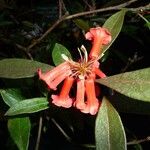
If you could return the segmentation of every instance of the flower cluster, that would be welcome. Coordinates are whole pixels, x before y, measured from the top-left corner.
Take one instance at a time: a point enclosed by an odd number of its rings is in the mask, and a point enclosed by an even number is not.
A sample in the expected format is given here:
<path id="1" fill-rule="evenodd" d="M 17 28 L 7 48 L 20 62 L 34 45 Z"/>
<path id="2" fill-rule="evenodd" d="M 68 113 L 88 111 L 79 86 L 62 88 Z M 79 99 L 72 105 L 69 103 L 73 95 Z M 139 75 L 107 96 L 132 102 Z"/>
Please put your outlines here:
<path id="1" fill-rule="evenodd" d="M 63 84 L 59 95 L 51 95 L 52 101 L 52 103 L 60 107 L 71 108 L 69 107 L 73 106 L 80 110 L 81 112 L 86 113 L 90 113 L 91 115 L 95 115 L 98 111 L 98 110 L 100 103 L 97 97 L 100 93 L 100 92 L 99 88 L 95 86 L 95 80 L 97 76 L 101 78 L 107 77 L 106 76 L 99 68 L 99 64 L 98 60 L 101 53 L 102 46 L 108 44 L 111 40 L 111 36 L 109 32 L 104 28 L 99 27 L 95 28 L 91 28 L 90 31 L 85 34 L 85 38 L 92 41 L 92 47 L 89 56 L 88 55 L 86 50 L 84 46 L 81 46 L 81 49 L 78 49 L 80 54 L 80 59 L 77 63 L 66 56 L 62 54 L 62 58 L 63 57 L 65 61 L 64 62 L 53 69 L 45 73 L 42 73 L 40 68 L 38 71 L 39 79 L 44 81 L 50 89 L 57 90 L 57 86 L 63 81 Z M 76 96 L 75 98 L 71 98 L 69 94 L 72 87 L 75 82 L 77 88 L 76 92 Z"/>

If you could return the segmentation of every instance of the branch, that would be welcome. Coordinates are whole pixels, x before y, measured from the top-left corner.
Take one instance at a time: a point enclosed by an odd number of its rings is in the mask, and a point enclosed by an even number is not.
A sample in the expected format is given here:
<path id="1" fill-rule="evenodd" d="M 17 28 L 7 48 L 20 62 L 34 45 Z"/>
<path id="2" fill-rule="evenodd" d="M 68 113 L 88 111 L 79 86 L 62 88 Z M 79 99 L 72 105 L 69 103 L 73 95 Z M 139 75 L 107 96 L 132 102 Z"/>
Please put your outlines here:
<path id="1" fill-rule="evenodd" d="M 69 142 L 77 146 L 89 148 L 94 148 L 95 150 L 96 146 L 97 145 L 89 144 L 80 144 L 73 141 L 71 137 L 68 136 L 68 135 L 60 126 L 53 117 L 51 120 L 56 126 L 64 136 L 68 142 Z M 141 143 L 150 141 L 150 136 L 146 137 L 145 139 L 135 140 L 127 142 L 127 145 L 133 145 L 140 144 Z"/>
<path id="2" fill-rule="evenodd" d="M 137 1 L 138 0 L 131 0 L 129 1 L 124 3 L 116 6 L 112 6 L 110 7 L 97 9 L 95 10 L 82 12 L 71 15 L 69 15 L 67 14 L 63 16 L 52 25 L 41 37 L 32 43 L 26 48 L 25 48 L 29 53 L 30 49 L 31 49 L 40 42 L 54 29 L 62 22 L 66 20 L 67 20 L 83 16 L 95 13 L 103 12 L 113 10 L 119 10 L 126 7 L 127 6 L 128 6 L 133 3 Z M 136 8 L 130 8 L 127 10 L 132 11 L 136 12 L 135 11 L 145 10 L 149 9 L 150 4 L 148 4 L 148 5 Z"/>
<path id="3" fill-rule="evenodd" d="M 42 36 L 31 44 L 27 47 L 27 51 L 28 51 L 42 40 L 48 35 L 51 31 L 63 21 L 65 21 L 63 20 L 67 17 L 65 16 L 69 14 L 67 14 L 63 16 L 52 25 Z"/>
<path id="4" fill-rule="evenodd" d="M 38 134 L 36 143 L 35 150 L 39 150 L 40 140 L 41 136 L 42 126 L 43 122 L 42 124 L 43 120 L 43 119 L 40 115 L 39 123 Z"/>
<path id="5" fill-rule="evenodd" d="M 119 10 L 125 7 L 130 5 L 130 4 L 135 2 L 138 0 L 131 0 L 129 1 L 124 3 L 116 6 L 111 6 L 106 8 L 102 8 L 90 11 L 82 12 L 71 15 L 65 18 L 65 20 L 66 20 L 78 17 L 91 14 L 96 13 L 108 11 L 113 10 Z"/>
<path id="6" fill-rule="evenodd" d="M 137 12 L 143 10 L 141 11 L 150 10 L 150 3 L 148 4 L 147 5 L 135 8 L 128 8 L 128 10 L 133 12 Z"/>
<path id="7" fill-rule="evenodd" d="M 23 47 L 23 46 L 19 44 L 15 44 L 15 46 L 21 50 L 26 54 L 29 59 L 33 60 L 33 58 L 30 52 L 27 51 L 26 47 Z"/>
<path id="8" fill-rule="evenodd" d="M 149 135 L 146 139 L 134 140 L 127 143 L 127 145 L 134 145 L 139 144 L 145 142 L 150 141 L 150 137 Z"/>
<path id="9" fill-rule="evenodd" d="M 62 7 L 63 3 L 62 5 L 62 0 L 60 0 L 58 1 L 59 5 L 58 3 L 59 14 L 59 18 L 63 17 L 62 16 Z"/>
<path id="10" fill-rule="evenodd" d="M 68 141 L 71 143 L 72 143 L 72 140 L 69 136 L 62 128 L 56 121 L 54 118 L 51 118 L 51 120 L 56 126 L 64 136 L 67 140 Z"/>

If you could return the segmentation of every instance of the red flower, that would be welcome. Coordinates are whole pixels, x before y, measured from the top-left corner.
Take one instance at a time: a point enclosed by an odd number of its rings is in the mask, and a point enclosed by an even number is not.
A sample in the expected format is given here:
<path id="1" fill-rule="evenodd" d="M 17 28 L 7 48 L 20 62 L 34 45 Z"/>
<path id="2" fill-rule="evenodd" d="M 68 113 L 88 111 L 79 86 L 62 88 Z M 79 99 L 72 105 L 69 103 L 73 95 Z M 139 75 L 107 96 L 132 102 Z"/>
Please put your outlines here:
<path id="1" fill-rule="evenodd" d="M 56 90 L 57 85 L 63 81 L 64 79 L 64 82 L 61 91 L 59 95 L 53 95 L 51 96 L 52 100 L 52 103 L 56 105 L 56 106 L 68 108 L 72 106 L 74 102 L 74 106 L 82 112 L 85 113 L 89 113 L 94 116 L 97 112 L 99 107 L 99 102 L 97 98 L 96 97 L 96 92 L 99 97 L 100 91 L 98 87 L 97 88 L 97 92 L 96 91 L 94 82 L 96 77 L 96 75 L 102 78 L 106 76 L 99 68 L 99 62 L 95 59 L 88 59 L 86 54 L 85 52 L 85 56 L 79 62 L 75 62 L 72 60 L 67 59 L 66 61 L 45 74 L 42 74 L 40 69 L 38 70 L 39 78 L 47 83 L 48 86 L 52 89 Z M 73 84 L 74 79 L 75 81 L 76 79 L 77 83 L 76 99 L 73 103 L 73 99 L 69 97 L 69 93 Z M 85 95 L 86 93 L 87 100 L 85 99 Z"/>
<path id="2" fill-rule="evenodd" d="M 90 31 L 85 34 L 86 39 L 94 41 L 93 42 L 92 48 L 89 55 L 90 58 L 95 58 L 99 57 L 100 53 L 101 50 L 103 45 L 107 45 L 111 40 L 111 36 L 108 30 L 104 28 L 98 27 L 96 28 L 91 28 Z"/>
<path id="3" fill-rule="evenodd" d="M 60 107 L 63 107 L 68 108 L 72 106 L 73 100 L 73 99 L 69 97 L 69 93 L 73 83 L 74 79 L 73 77 L 67 77 L 64 81 L 64 83 L 60 93 L 60 95 L 52 95 L 51 98 L 53 99 L 52 103 Z"/>
<path id="4" fill-rule="evenodd" d="M 98 112 L 99 106 L 99 102 L 97 98 L 96 97 L 95 90 L 94 79 L 90 78 L 88 79 L 86 79 L 85 82 L 85 86 L 87 98 L 86 106 L 85 109 L 80 110 L 85 113 L 91 113 L 89 114 L 94 115 Z"/>
<path id="5" fill-rule="evenodd" d="M 85 109 L 86 105 L 84 100 L 85 94 L 85 84 L 84 86 L 85 82 L 84 84 L 85 80 L 83 79 L 78 79 L 77 82 L 77 88 L 76 97 L 76 101 L 74 102 L 74 106 L 78 109 L 83 110 L 81 109 Z"/>
<path id="6" fill-rule="evenodd" d="M 107 77 L 106 76 L 99 68 L 95 68 L 95 71 L 94 71 L 96 75 L 97 75 L 101 78 Z"/>
<path id="7" fill-rule="evenodd" d="M 49 85 L 51 89 L 56 90 L 57 88 L 56 87 L 66 78 L 72 73 L 71 70 L 66 70 L 66 72 L 64 72 L 55 78 Z"/>
<path id="8" fill-rule="evenodd" d="M 94 83 L 96 76 L 103 78 L 107 76 L 99 69 L 99 62 L 98 62 L 100 51 L 102 47 L 102 45 L 106 45 L 107 44 L 111 41 L 111 37 L 109 32 L 104 28 L 96 27 L 98 28 L 91 28 L 89 32 L 86 35 L 86 39 L 93 40 L 93 44 L 89 58 L 86 50 L 83 45 L 82 47 L 81 45 L 81 49 L 82 50 L 78 49 L 80 54 L 81 59 L 77 62 L 74 61 L 68 58 L 67 56 L 63 55 L 65 62 L 54 68 L 46 73 L 42 73 L 40 68 L 38 71 L 39 77 L 39 78 L 45 82 L 48 86 L 50 88 L 54 90 L 56 90 L 58 84 L 60 84 L 64 79 L 64 82 L 61 91 L 59 95 L 53 95 L 51 96 L 52 100 L 52 103 L 60 107 L 63 107 L 68 108 L 72 106 L 72 104 L 83 113 L 90 113 L 91 115 L 95 115 L 98 111 L 100 103 L 100 101 L 95 97 L 100 95 L 100 91 L 99 87 L 96 87 Z M 73 103 L 73 99 L 69 97 L 69 93 L 73 84 L 74 80 L 77 81 L 77 85 L 76 98 L 74 102 Z M 85 99 L 85 95 L 86 93 L 86 97 Z"/>
<path id="9" fill-rule="evenodd" d="M 65 78 L 71 74 L 70 66 L 68 62 L 65 62 L 63 63 L 49 71 L 45 73 L 42 73 L 40 68 L 39 70 L 38 68 L 38 71 L 39 79 L 44 81 L 48 86 L 50 89 L 56 90 L 57 85 L 62 82 Z"/>

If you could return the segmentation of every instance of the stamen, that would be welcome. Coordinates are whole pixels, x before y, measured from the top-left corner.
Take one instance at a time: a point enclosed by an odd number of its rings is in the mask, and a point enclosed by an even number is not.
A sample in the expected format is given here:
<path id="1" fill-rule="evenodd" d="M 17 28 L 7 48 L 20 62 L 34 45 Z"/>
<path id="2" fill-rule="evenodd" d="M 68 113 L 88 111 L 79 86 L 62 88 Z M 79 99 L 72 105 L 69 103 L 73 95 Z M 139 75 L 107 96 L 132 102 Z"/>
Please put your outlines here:
<path id="1" fill-rule="evenodd" d="M 81 58 L 79 62 L 76 62 L 71 59 L 70 59 L 64 54 L 61 55 L 63 59 L 69 63 L 71 68 L 72 73 L 71 76 L 76 78 L 83 79 L 88 78 L 88 75 L 89 77 L 95 67 L 97 68 L 94 63 L 96 63 L 99 58 L 100 57 L 90 59 L 89 61 L 88 58 L 88 54 L 86 48 L 82 45 L 80 50 L 78 47 L 79 55 L 80 53 L 80 58 Z M 82 52 L 84 53 L 84 57 L 83 58 Z"/>
<path id="2" fill-rule="evenodd" d="M 82 52 L 83 50 L 85 62 L 88 62 L 88 56 L 86 48 L 84 46 L 83 44 L 81 47 Z"/>
<path id="3" fill-rule="evenodd" d="M 78 51 L 80 55 L 81 61 L 83 60 L 83 59 L 80 49 L 78 47 Z"/>
<path id="4" fill-rule="evenodd" d="M 100 59 L 101 58 L 105 55 L 104 54 L 103 52 L 98 58 Z"/>

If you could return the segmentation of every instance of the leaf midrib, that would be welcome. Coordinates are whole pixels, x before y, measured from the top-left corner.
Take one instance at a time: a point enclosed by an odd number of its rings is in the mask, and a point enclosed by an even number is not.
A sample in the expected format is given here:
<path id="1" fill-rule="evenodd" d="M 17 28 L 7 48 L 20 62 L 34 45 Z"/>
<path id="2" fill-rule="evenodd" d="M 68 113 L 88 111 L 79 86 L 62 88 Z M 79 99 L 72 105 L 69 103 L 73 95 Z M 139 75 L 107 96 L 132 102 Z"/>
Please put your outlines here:
<path id="1" fill-rule="evenodd" d="M 109 123 L 110 125 L 109 121 L 110 122 L 109 120 L 108 113 L 109 112 L 107 108 L 108 107 L 105 107 L 106 111 L 107 117 L 106 116 L 108 131 L 107 129 L 108 133 L 107 131 L 108 135 L 108 144 L 109 150 L 110 150 L 110 146 L 111 148 L 110 143 L 110 135 L 109 137 L 110 133 Z M 107 106 L 107 103 L 106 104 Z"/>
<path id="2" fill-rule="evenodd" d="M 19 137 L 20 141 L 19 139 L 20 143 L 19 145 L 22 146 L 20 145 L 24 146 L 23 145 L 22 135 L 20 133 L 21 129 L 20 122 L 20 118 L 19 120 L 19 124 L 18 122 L 19 128 L 18 126 L 19 130 L 19 134 L 20 136 Z M 20 148 L 23 150 L 23 148 L 21 146 Z"/>

